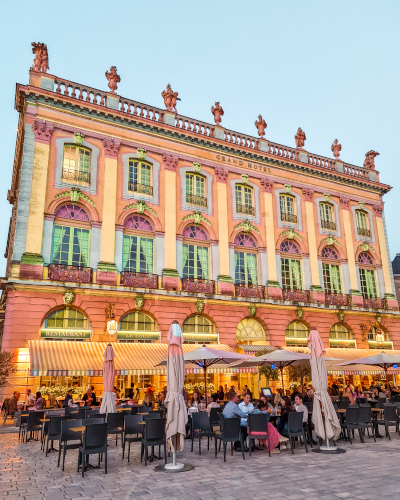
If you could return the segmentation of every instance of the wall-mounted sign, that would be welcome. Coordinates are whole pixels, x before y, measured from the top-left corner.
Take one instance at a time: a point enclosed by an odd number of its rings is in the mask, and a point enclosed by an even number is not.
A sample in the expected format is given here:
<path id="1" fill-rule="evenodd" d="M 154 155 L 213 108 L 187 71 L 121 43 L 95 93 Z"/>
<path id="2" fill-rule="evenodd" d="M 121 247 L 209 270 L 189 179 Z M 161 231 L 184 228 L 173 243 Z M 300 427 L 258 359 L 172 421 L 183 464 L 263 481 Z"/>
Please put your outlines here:
<path id="1" fill-rule="evenodd" d="M 270 167 L 246 161 L 240 160 L 237 158 L 231 157 L 224 155 L 216 155 L 216 160 L 220 162 L 224 163 L 228 165 L 236 166 L 265 173 L 271 173 Z"/>
<path id="2" fill-rule="evenodd" d="M 294 345 L 306 347 L 308 346 L 308 339 L 306 338 L 290 338 L 286 337 L 286 345 L 289 346 Z"/>
<path id="3" fill-rule="evenodd" d="M 158 332 L 149 332 L 121 331 L 117 331 L 117 340 L 151 340 L 158 341 L 160 337 L 160 333 Z"/>
<path id="4" fill-rule="evenodd" d="M 211 342 L 218 342 L 218 334 L 199 334 L 183 333 L 184 339 L 186 341 Z"/>
<path id="5" fill-rule="evenodd" d="M 41 330 L 40 338 L 52 338 L 75 339 L 90 339 L 91 335 L 91 330 L 84 330 L 62 329 L 57 329 L 45 328 Z"/>
<path id="6" fill-rule="evenodd" d="M 369 341 L 369 348 L 372 349 L 393 349 L 393 343 L 390 341 L 379 343 L 375 341 Z"/>
<path id="7" fill-rule="evenodd" d="M 355 340 L 339 339 L 330 339 L 329 342 L 330 343 L 330 347 L 347 348 L 356 348 L 356 344 Z"/>

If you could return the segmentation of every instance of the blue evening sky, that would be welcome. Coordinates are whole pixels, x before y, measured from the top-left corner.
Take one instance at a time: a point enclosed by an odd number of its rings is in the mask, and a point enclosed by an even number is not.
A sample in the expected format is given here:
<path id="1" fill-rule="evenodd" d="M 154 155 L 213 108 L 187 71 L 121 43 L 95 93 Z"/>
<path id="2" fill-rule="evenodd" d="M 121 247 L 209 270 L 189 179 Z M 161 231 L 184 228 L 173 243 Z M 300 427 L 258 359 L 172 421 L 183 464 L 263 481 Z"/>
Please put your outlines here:
<path id="1" fill-rule="evenodd" d="M 293 147 L 295 132 L 300 125 L 307 134 L 306 150 L 332 158 L 331 145 L 336 137 L 342 145 L 341 159 L 361 167 L 367 151 L 374 149 L 381 154 L 375 159 L 381 181 L 394 187 L 384 198 L 391 256 L 400 251 L 399 150 L 400 84 L 400 2 L 388 0 L 284 1 L 174 1 L 164 2 L 110 1 L 58 2 L 43 0 L 35 4 L 25 0 L 11 1 L 3 0 L 0 4 L 0 36 L 3 49 L 0 105 L 2 149 L 0 196 L 0 254 L 5 250 L 11 209 L 6 197 L 11 182 L 18 115 L 14 108 L 15 83 L 28 83 L 28 72 L 33 60 L 31 41 L 44 42 L 48 45 L 50 73 L 80 83 L 108 91 L 105 71 L 115 64 L 122 79 L 117 92 L 122 96 L 163 108 L 161 92 L 169 82 L 179 94 L 178 113 L 208 122 L 212 122 L 211 105 L 220 100 L 225 112 L 222 125 L 235 131 L 256 135 L 254 123 L 260 112 L 268 123 L 266 139 Z M 5 259 L 0 258 L 0 276 L 5 273 Z"/>

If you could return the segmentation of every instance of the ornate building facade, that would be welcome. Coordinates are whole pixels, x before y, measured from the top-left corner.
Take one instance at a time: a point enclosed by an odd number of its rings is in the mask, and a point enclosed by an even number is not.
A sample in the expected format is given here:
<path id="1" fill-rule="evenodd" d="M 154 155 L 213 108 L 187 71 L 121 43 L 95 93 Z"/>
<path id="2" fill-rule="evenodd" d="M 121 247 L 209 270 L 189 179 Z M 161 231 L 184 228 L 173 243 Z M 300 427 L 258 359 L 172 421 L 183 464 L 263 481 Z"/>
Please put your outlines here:
<path id="1" fill-rule="evenodd" d="M 3 285 L 7 298 L 2 347 L 14 351 L 28 347 L 27 342 L 72 341 L 77 342 L 164 343 L 172 320 L 178 319 L 188 343 L 254 344 L 280 346 L 305 346 L 310 326 L 316 326 L 327 347 L 400 348 L 399 314 L 390 262 L 382 196 L 391 189 L 380 181 L 375 165 L 376 151 L 367 152 L 363 168 L 348 164 L 340 158 L 340 143 L 332 143 L 333 159 L 310 153 L 305 149 L 306 134 L 299 128 L 295 137 L 296 147 L 281 146 L 265 139 L 266 123 L 261 114 L 255 124 L 258 136 L 248 136 L 222 127 L 223 110 L 219 102 L 212 107 L 215 124 L 206 123 L 177 114 L 178 94 L 169 87 L 163 93 L 165 110 L 120 97 L 116 92 L 119 79 L 115 66 L 106 74 L 111 91 L 105 92 L 49 74 L 36 61 L 27 85 L 17 84 L 15 104 L 19 119 L 12 184 L 7 197 L 13 207 L 6 253 L 7 269 Z M 115 317 L 119 327 L 113 337 L 106 329 L 106 321 Z"/>

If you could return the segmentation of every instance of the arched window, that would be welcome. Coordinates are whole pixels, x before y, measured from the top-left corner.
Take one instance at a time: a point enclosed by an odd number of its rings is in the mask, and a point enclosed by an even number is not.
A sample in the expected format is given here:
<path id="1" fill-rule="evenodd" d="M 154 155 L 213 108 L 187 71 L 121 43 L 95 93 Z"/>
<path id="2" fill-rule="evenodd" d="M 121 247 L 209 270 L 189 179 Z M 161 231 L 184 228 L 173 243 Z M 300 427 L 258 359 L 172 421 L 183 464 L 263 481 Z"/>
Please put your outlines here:
<path id="1" fill-rule="evenodd" d="M 298 218 L 297 220 L 295 197 L 289 194 L 279 194 L 280 210 L 280 215 L 281 221 L 283 221 L 297 224 Z"/>
<path id="2" fill-rule="evenodd" d="M 357 234 L 361 236 L 367 237 L 371 237 L 371 231 L 369 225 L 369 219 L 368 214 L 366 211 L 362 210 L 356 210 L 355 212 L 356 220 Z"/>
<path id="3" fill-rule="evenodd" d="M 281 255 L 281 264 L 282 282 L 282 286 L 284 290 L 302 290 L 302 275 L 301 260 L 294 257 L 297 254 L 299 254 L 299 250 L 296 244 L 288 240 L 286 240 L 281 243 L 280 247 L 280 251 L 285 254 L 293 254 L 293 258 L 289 255 Z"/>
<path id="4" fill-rule="evenodd" d="M 236 212 L 242 214 L 254 216 L 255 214 L 253 198 L 253 188 L 249 186 L 240 184 L 235 184 L 236 208 Z"/>
<path id="5" fill-rule="evenodd" d="M 91 230 L 88 221 L 90 220 L 88 215 L 84 209 L 78 205 L 74 204 L 65 204 L 58 208 L 55 221 L 52 244 L 52 263 L 60 265 L 69 265 L 77 267 L 89 267 L 90 239 Z M 75 225 L 63 225 L 63 219 L 67 219 L 76 221 Z"/>
<path id="6" fill-rule="evenodd" d="M 90 156 L 91 152 L 90 149 L 80 146 L 71 145 L 67 143 L 64 147 L 64 151 L 62 171 L 62 179 L 64 182 L 83 183 L 87 184 L 90 183 Z"/>
<path id="7" fill-rule="evenodd" d="M 338 323 L 331 327 L 329 336 L 330 342 L 330 348 L 356 348 L 355 340 L 353 340 L 351 332 L 347 327 L 342 324 Z"/>
<path id="8" fill-rule="evenodd" d="M 393 349 L 393 345 L 388 334 L 384 329 L 380 327 L 372 326 L 368 334 L 369 349 Z"/>
<path id="9" fill-rule="evenodd" d="M 153 274 L 154 266 L 154 238 L 152 234 L 147 235 L 145 234 L 153 232 L 153 226 L 145 217 L 138 215 L 133 215 L 125 220 L 124 227 L 125 227 L 123 239 L 123 256 L 122 268 L 124 272 Z"/>
<path id="10" fill-rule="evenodd" d="M 330 247 L 324 247 L 321 253 L 321 257 L 324 259 L 322 263 L 324 284 L 325 294 L 342 294 L 341 273 L 340 266 L 334 261 L 338 261 L 338 255 L 334 249 Z"/>
<path id="11" fill-rule="evenodd" d="M 239 234 L 235 239 L 234 245 L 237 246 L 234 253 L 235 273 L 235 284 L 254 285 L 258 285 L 258 270 L 257 257 L 256 244 L 253 238 L 246 234 Z"/>
<path id="12" fill-rule="evenodd" d="M 293 321 L 287 326 L 286 331 L 285 337 L 287 346 L 302 346 L 307 347 L 307 341 L 309 334 L 309 330 L 307 326 L 302 323 L 298 321 Z"/>
<path id="13" fill-rule="evenodd" d="M 129 159 L 128 182 L 128 191 L 129 191 L 151 196 L 153 195 L 152 168 L 152 164 L 148 162 L 140 160 L 134 159 Z"/>
<path id="14" fill-rule="evenodd" d="M 189 340 L 197 337 L 198 336 L 199 340 L 201 335 L 212 335 L 214 330 L 213 323 L 205 317 L 200 315 L 196 315 L 188 318 L 184 321 L 182 330 L 183 334 L 189 338 L 183 342 L 188 343 L 196 343 L 196 340 Z M 199 342 L 204 343 L 211 343 L 211 341 L 198 340 Z"/>
<path id="15" fill-rule="evenodd" d="M 333 230 L 331 231 L 336 231 L 336 224 L 334 220 L 334 212 L 333 208 L 331 204 L 326 202 L 320 202 L 319 205 L 320 213 L 321 227 L 324 229 Z"/>
<path id="16" fill-rule="evenodd" d="M 244 318 L 238 325 L 236 331 L 236 337 L 237 343 L 242 344 L 251 344 L 261 342 L 265 343 L 266 339 L 266 335 L 262 326 L 256 319 L 252 318 Z"/>
<path id="17" fill-rule="evenodd" d="M 373 261 L 370 255 L 365 252 L 361 252 L 358 257 L 359 268 L 359 272 L 361 288 L 361 292 L 364 298 L 377 298 L 377 291 L 375 269 L 370 267 L 374 266 L 373 265 Z"/>
<path id="18" fill-rule="evenodd" d="M 88 320 L 85 315 L 78 311 L 69 307 L 65 307 L 62 309 L 58 309 L 47 316 L 42 326 L 40 337 L 47 340 L 68 340 L 77 341 L 90 340 L 91 334 L 90 325 Z"/>
<path id="19" fill-rule="evenodd" d="M 153 341 L 159 339 L 159 335 L 156 331 L 156 321 L 150 316 L 140 311 L 136 311 L 126 315 L 121 319 L 119 331 L 117 337 L 120 342 L 142 342 L 144 343 Z"/>
<path id="20" fill-rule="evenodd" d="M 185 278 L 208 279 L 209 275 L 209 250 L 208 246 L 205 246 L 203 242 L 209 241 L 207 235 L 203 229 L 195 225 L 190 225 L 183 230 L 183 237 L 192 240 L 198 240 L 198 242 L 184 242 L 182 246 L 182 259 L 183 277 Z"/>
<path id="21" fill-rule="evenodd" d="M 203 207 L 207 207 L 207 199 L 205 195 L 206 191 L 206 178 L 200 174 L 188 172 L 186 175 L 186 203 L 192 205 Z"/>

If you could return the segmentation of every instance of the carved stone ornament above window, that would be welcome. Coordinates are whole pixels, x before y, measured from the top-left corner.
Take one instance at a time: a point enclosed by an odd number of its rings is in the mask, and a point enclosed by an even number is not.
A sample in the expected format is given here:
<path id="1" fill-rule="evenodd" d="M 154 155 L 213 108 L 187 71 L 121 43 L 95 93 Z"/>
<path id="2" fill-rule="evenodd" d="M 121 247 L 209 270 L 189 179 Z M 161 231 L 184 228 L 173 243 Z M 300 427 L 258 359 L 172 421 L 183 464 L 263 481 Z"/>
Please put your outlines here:
<path id="1" fill-rule="evenodd" d="M 105 138 L 103 139 L 103 143 L 105 150 L 105 155 L 109 157 L 116 158 L 117 158 L 119 152 L 120 146 L 120 141 L 117 140 L 113 138 Z"/>
<path id="2" fill-rule="evenodd" d="M 147 151 L 143 148 L 139 148 L 137 149 L 138 159 L 141 160 L 145 160 L 146 155 Z"/>
<path id="3" fill-rule="evenodd" d="M 234 227 L 234 232 L 241 229 L 246 233 L 250 232 L 250 230 L 252 230 L 256 232 L 258 234 L 260 234 L 258 229 L 254 226 L 251 224 L 249 220 L 245 220 Z"/>
<path id="4" fill-rule="evenodd" d="M 304 317 L 303 316 L 304 313 L 302 308 L 298 307 L 296 310 L 296 315 L 299 320 L 300 320 Z"/>
<path id="5" fill-rule="evenodd" d="M 164 153 L 163 158 L 163 159 L 166 171 L 167 170 L 174 171 L 175 173 L 177 165 L 178 161 L 178 158 L 171 155 L 165 155 Z"/>
<path id="6" fill-rule="evenodd" d="M 87 195 L 83 193 L 77 188 L 72 188 L 71 190 L 65 191 L 56 195 L 54 199 L 58 199 L 65 196 L 70 196 L 72 202 L 78 202 L 80 198 L 82 198 L 93 206 L 95 206 L 95 204 Z"/>
<path id="7" fill-rule="evenodd" d="M 80 146 L 83 144 L 84 139 L 84 135 L 79 132 L 77 132 L 73 134 L 74 140 L 75 145 Z"/>
<path id="8" fill-rule="evenodd" d="M 74 302 L 75 296 L 73 292 L 71 291 L 66 291 L 63 296 L 64 304 L 68 306 L 69 305 L 70 305 Z"/>
<path id="9" fill-rule="evenodd" d="M 205 304 L 204 303 L 202 300 L 197 300 L 197 302 L 195 304 L 196 311 L 200 314 L 203 313 Z"/>
<path id="10" fill-rule="evenodd" d="M 365 242 L 358 246 L 357 251 L 357 252 L 361 251 L 362 252 L 366 252 L 371 251 L 375 253 L 375 249 L 367 242 Z"/>
<path id="11" fill-rule="evenodd" d="M 342 209 L 349 209 L 349 206 L 350 198 L 349 198 L 345 196 L 340 196 L 340 205 Z"/>
<path id="12" fill-rule="evenodd" d="M 270 193 L 272 192 L 273 185 L 273 181 L 266 177 L 265 177 L 261 179 L 261 187 L 263 192 Z"/>
<path id="13" fill-rule="evenodd" d="M 249 315 L 252 319 L 256 314 L 256 306 L 253 304 L 251 304 L 248 308 Z"/>
<path id="14" fill-rule="evenodd" d="M 323 195 L 326 202 L 329 202 L 330 200 L 330 195 L 326 193 Z"/>
<path id="15" fill-rule="evenodd" d="M 337 245 L 340 249 L 341 247 L 341 246 L 339 242 L 332 236 L 331 235 L 321 241 L 321 244 L 327 244 L 328 246 Z"/>
<path id="16" fill-rule="evenodd" d="M 337 314 L 338 320 L 340 323 L 344 322 L 344 313 L 343 311 L 339 311 Z"/>
<path id="17" fill-rule="evenodd" d="M 215 170 L 215 174 L 218 182 L 226 183 L 228 174 L 228 171 L 222 167 L 216 167 Z"/>
<path id="18" fill-rule="evenodd" d="M 210 221 L 206 218 L 205 218 L 201 212 L 194 212 L 193 214 L 189 214 L 182 219 L 183 222 L 189 220 L 193 219 L 195 224 L 200 224 L 201 221 L 205 222 L 207 224 L 211 227 L 212 225 Z"/>
<path id="19" fill-rule="evenodd" d="M 291 185 L 287 184 L 284 185 L 284 186 L 286 194 L 290 194 L 291 192 Z"/>
<path id="20" fill-rule="evenodd" d="M 198 162 L 193 162 L 193 166 L 196 173 L 200 173 L 201 169 L 201 164 Z"/>
<path id="21" fill-rule="evenodd" d="M 287 230 L 282 232 L 279 236 L 279 238 L 283 237 L 287 237 L 290 240 L 294 239 L 295 237 L 301 241 L 302 241 L 302 238 L 294 229 L 290 228 Z"/>
<path id="22" fill-rule="evenodd" d="M 134 209 L 136 208 L 138 213 L 142 213 L 146 210 L 151 213 L 156 217 L 158 218 L 158 216 L 156 212 L 150 207 L 146 204 L 146 202 L 142 200 L 138 200 L 138 201 L 139 202 L 130 204 L 123 209 L 125 210 Z"/>
<path id="23" fill-rule="evenodd" d="M 365 202 L 361 201 L 360 200 L 359 205 L 361 210 L 364 210 L 365 204 Z"/>
<path id="24" fill-rule="evenodd" d="M 376 217 L 382 217 L 383 207 L 384 209 L 384 204 L 382 203 L 376 203 L 378 204 L 374 204 L 373 207 L 374 213 Z"/>
<path id="25" fill-rule="evenodd" d="M 142 295 L 138 295 L 135 299 L 135 303 L 136 309 L 137 309 L 141 310 L 144 305 L 144 296 Z"/>
<path id="26" fill-rule="evenodd" d="M 242 174 L 241 176 L 243 184 L 246 184 L 247 186 L 249 178 L 248 174 Z"/>
<path id="27" fill-rule="evenodd" d="M 313 199 L 314 190 L 305 187 L 304 189 L 303 187 L 303 194 L 305 198 L 306 201 L 312 201 Z"/>

